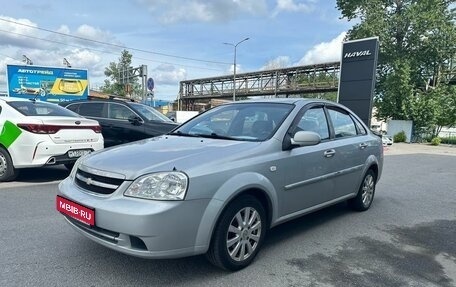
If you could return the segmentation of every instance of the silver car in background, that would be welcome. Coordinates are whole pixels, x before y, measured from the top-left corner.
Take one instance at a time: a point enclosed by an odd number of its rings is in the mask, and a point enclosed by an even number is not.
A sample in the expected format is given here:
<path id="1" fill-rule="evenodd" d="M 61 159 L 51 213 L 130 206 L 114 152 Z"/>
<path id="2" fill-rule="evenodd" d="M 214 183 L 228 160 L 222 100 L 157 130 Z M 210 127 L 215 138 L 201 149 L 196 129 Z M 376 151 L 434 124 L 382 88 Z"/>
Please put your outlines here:
<path id="1" fill-rule="evenodd" d="M 179 127 L 169 134 L 107 149 L 82 157 L 75 165 L 69 177 L 60 183 L 56 202 L 57 208 L 73 228 L 94 241 L 120 252 L 144 258 L 173 258 L 206 253 L 208 259 L 216 265 L 228 270 L 238 270 L 251 263 L 264 241 L 267 230 L 284 222 L 325 207 L 346 200 L 353 209 L 360 211 L 368 210 L 374 198 L 375 186 L 381 175 L 383 163 L 383 151 L 381 138 L 373 134 L 359 118 L 346 108 L 333 102 L 307 99 L 275 99 L 271 100 L 241 101 L 216 107 L 197 116 Z"/>

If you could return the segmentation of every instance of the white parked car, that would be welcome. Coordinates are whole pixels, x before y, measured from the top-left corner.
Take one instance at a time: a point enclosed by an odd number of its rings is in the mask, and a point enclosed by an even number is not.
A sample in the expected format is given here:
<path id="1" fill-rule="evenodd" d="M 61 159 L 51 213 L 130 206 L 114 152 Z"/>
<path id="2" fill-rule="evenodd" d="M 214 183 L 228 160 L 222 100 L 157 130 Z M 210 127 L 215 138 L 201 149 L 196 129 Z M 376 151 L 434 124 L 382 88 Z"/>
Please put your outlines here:
<path id="1" fill-rule="evenodd" d="M 393 137 L 388 135 L 382 135 L 382 142 L 383 146 L 385 146 L 392 145 L 393 143 Z"/>
<path id="2" fill-rule="evenodd" d="M 55 104 L 32 100 L 9 97 L 1 97 L 0 102 L 0 182 L 13 180 L 18 175 L 18 169 L 32 167 L 39 167 L 47 165 L 64 164 L 70 169 L 78 157 L 105 147 L 100 126 L 97 121 L 84 118 L 73 112 Z"/>

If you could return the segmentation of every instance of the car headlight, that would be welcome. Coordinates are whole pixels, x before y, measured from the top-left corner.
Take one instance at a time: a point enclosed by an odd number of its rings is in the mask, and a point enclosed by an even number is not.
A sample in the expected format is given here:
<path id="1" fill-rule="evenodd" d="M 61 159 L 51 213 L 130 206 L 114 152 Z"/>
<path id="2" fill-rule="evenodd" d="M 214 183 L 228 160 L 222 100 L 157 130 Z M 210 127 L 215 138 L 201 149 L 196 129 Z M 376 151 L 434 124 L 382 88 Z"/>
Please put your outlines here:
<path id="1" fill-rule="evenodd" d="M 183 200 L 187 191 L 188 181 L 187 175 L 181 172 L 160 172 L 145 175 L 138 178 L 132 183 L 124 193 L 125 196 L 156 200 Z"/>

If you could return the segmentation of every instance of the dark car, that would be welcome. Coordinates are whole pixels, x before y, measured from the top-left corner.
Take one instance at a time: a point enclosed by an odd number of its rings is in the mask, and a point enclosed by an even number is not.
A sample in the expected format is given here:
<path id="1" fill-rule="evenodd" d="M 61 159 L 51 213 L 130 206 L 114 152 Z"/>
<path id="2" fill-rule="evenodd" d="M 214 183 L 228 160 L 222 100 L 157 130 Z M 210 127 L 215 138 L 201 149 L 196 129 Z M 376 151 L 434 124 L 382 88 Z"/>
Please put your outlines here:
<path id="1" fill-rule="evenodd" d="M 162 114 L 151 107 L 140 103 L 130 101 L 113 99 L 89 99 L 87 100 L 81 100 L 65 102 L 60 103 L 60 105 L 85 117 L 97 120 L 101 126 L 105 145 L 107 147 L 157 136 L 168 133 L 178 125 Z"/>

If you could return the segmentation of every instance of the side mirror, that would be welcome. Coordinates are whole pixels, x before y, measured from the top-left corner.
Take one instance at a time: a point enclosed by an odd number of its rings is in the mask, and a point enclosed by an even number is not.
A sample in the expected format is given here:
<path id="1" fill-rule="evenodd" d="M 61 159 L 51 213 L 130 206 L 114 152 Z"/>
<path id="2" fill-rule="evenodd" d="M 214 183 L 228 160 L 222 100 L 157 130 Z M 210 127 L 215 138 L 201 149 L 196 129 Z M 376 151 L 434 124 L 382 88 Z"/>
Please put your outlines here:
<path id="1" fill-rule="evenodd" d="M 320 135 L 314 132 L 308 131 L 298 131 L 291 140 L 292 145 L 303 146 L 310 146 L 319 144 L 321 142 L 321 138 Z"/>
<path id="2" fill-rule="evenodd" d="M 134 125 L 141 125 L 142 123 L 142 121 L 140 117 L 136 116 L 130 116 L 128 119 L 129 122 Z"/>

